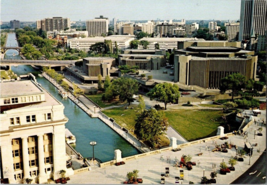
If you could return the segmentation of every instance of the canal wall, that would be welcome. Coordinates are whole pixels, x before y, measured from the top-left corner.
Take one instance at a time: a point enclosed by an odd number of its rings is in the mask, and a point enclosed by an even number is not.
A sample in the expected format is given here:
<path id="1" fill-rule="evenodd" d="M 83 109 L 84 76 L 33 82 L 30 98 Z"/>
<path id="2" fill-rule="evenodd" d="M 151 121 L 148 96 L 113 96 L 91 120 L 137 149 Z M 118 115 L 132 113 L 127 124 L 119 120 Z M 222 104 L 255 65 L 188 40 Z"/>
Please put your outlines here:
<path id="1" fill-rule="evenodd" d="M 68 93 L 68 98 L 71 100 L 78 106 L 87 114 L 92 117 L 98 118 L 102 121 L 114 131 L 127 141 L 128 141 L 128 143 L 135 147 L 139 152 L 149 152 L 150 150 L 145 144 L 141 143 L 138 139 L 128 132 L 125 132 L 122 128 L 122 127 L 118 125 L 115 121 L 111 122 L 110 119 L 110 118 L 100 111 L 99 111 L 95 113 L 89 108 L 91 107 L 86 105 L 86 104 L 79 100 L 74 96 L 70 93 Z M 57 88 L 61 91 L 67 93 L 64 88 L 60 86 L 57 82 L 44 72 L 41 75 L 49 81 Z"/>

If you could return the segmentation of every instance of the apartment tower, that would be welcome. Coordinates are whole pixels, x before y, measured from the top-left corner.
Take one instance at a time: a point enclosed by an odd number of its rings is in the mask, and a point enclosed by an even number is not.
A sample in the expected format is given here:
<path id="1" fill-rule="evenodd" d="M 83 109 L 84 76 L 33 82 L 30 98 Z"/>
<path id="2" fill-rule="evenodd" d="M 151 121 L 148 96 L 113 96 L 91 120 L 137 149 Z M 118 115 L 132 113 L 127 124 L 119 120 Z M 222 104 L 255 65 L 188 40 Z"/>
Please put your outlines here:
<path id="1" fill-rule="evenodd" d="M 54 18 L 46 18 L 42 20 L 38 20 L 36 23 L 37 25 L 37 29 L 42 29 L 44 31 L 52 31 L 56 30 L 58 31 L 63 30 L 67 28 L 70 28 L 70 19 L 68 18 L 56 17 L 52 17 Z"/>

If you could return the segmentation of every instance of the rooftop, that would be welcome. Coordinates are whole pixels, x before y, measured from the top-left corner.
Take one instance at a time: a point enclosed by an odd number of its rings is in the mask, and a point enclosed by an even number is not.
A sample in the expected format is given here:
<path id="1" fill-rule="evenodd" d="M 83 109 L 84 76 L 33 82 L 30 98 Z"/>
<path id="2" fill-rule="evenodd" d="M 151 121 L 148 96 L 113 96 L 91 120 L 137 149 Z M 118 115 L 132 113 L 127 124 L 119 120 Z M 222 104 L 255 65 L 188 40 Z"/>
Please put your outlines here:
<path id="1" fill-rule="evenodd" d="M 130 39 L 134 39 L 134 37 L 132 36 L 123 35 L 121 36 L 116 36 L 100 37 L 92 37 L 82 38 L 78 38 L 68 39 L 68 41 L 80 41 L 95 42 L 104 42 L 104 40 L 110 40 L 116 42 L 114 41 L 121 42 L 125 42 L 129 40 Z"/>
<path id="2" fill-rule="evenodd" d="M 211 57 L 200 57 L 192 56 L 192 58 L 190 59 L 197 60 L 204 60 L 202 61 L 211 60 L 240 60 L 238 61 L 243 60 L 245 61 L 249 59 L 247 58 L 243 58 L 235 57 L 231 58 L 227 57 L 213 57 L 215 58 Z"/>
<path id="3" fill-rule="evenodd" d="M 165 55 L 161 55 L 149 54 L 119 54 L 119 56 L 127 57 L 134 56 L 139 57 L 137 56 L 144 57 L 148 56 L 157 57 L 161 57 Z"/>
<path id="4" fill-rule="evenodd" d="M 191 40 L 195 41 L 199 40 L 201 41 L 205 41 L 204 39 L 192 38 L 147 38 L 149 37 L 140 39 L 140 41 L 143 40 L 147 40 L 149 42 L 170 42 L 185 41 L 191 41 Z"/>
<path id="5" fill-rule="evenodd" d="M 105 60 L 110 60 L 110 59 L 114 60 L 114 58 L 110 57 L 88 57 L 83 59 L 88 60 L 102 60 L 100 61 Z"/>
<path id="6" fill-rule="evenodd" d="M 25 81 L 17 81 L 7 82 L 3 82 L 0 84 L 1 86 L 1 97 L 8 97 L 21 96 L 38 94 L 42 94 L 43 92 L 43 90 L 34 83 L 32 81 L 28 81 L 29 80 Z"/>

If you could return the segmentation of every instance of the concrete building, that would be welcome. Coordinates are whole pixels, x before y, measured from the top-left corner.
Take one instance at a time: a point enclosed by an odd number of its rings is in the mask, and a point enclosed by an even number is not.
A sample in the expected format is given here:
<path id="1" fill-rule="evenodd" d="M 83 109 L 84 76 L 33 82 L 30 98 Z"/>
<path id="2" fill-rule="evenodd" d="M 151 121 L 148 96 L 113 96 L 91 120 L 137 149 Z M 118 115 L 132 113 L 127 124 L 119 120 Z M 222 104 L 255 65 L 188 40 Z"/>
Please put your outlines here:
<path id="1" fill-rule="evenodd" d="M 154 22 L 150 21 L 146 22 L 148 23 L 143 23 L 142 26 L 142 32 L 147 32 L 145 33 L 152 34 L 153 33 L 155 29 L 155 25 Z"/>
<path id="2" fill-rule="evenodd" d="M 155 30 L 156 33 L 160 35 L 160 37 L 166 37 L 173 36 L 173 31 L 176 27 L 175 25 L 167 23 L 164 23 L 156 25 Z"/>
<path id="3" fill-rule="evenodd" d="M 239 40 L 240 41 L 245 40 L 249 40 L 251 35 L 252 35 L 252 30 L 254 30 L 255 35 L 264 35 L 267 30 L 267 0 L 242 0 L 241 2 L 240 21 Z"/>
<path id="4" fill-rule="evenodd" d="M 213 22 L 209 22 L 208 27 L 210 31 L 215 30 L 217 30 L 217 22 L 211 21 Z"/>
<path id="5" fill-rule="evenodd" d="M 238 23 L 230 23 L 226 24 L 228 23 L 225 24 L 226 28 L 226 33 L 228 37 L 228 41 L 236 41 L 238 40 L 238 36 L 240 27 L 240 24 Z"/>
<path id="6" fill-rule="evenodd" d="M 83 50 L 85 51 L 89 51 L 91 45 L 92 45 L 98 42 L 103 42 L 106 40 L 110 40 L 112 41 L 112 45 L 113 49 L 115 46 L 115 42 L 117 42 L 118 48 L 122 50 L 129 48 L 130 44 L 131 41 L 134 40 L 134 36 L 132 35 L 110 35 L 112 36 L 104 37 L 94 37 L 82 38 L 78 38 L 68 39 L 67 46 L 73 49 Z"/>
<path id="7" fill-rule="evenodd" d="M 76 29 L 72 29 L 68 30 L 64 31 L 65 30 L 57 31 L 58 30 L 51 31 L 47 31 L 47 37 L 51 37 L 50 36 L 53 38 L 54 38 L 58 35 L 62 37 L 65 36 L 67 36 L 69 38 L 84 37 L 88 37 L 88 32 L 86 31 L 76 31 Z"/>
<path id="8" fill-rule="evenodd" d="M 100 73 L 104 80 L 106 76 L 110 76 L 111 80 L 112 78 L 113 80 L 114 76 L 118 76 L 118 70 L 113 68 L 114 65 L 115 67 L 115 58 L 107 57 L 86 57 L 88 58 L 84 58 L 82 62 L 82 66 L 79 68 L 75 67 L 77 66 L 73 66 L 65 69 L 67 70 L 67 73 L 69 73 L 76 78 L 85 83 L 97 83 L 98 81 L 98 76 Z"/>
<path id="9" fill-rule="evenodd" d="M 148 48 L 150 49 L 154 49 L 155 48 L 155 44 L 158 43 L 159 45 L 159 49 L 165 49 L 165 50 L 169 49 L 171 50 L 175 48 L 176 50 L 177 48 L 177 42 L 182 41 L 188 41 L 193 40 L 197 41 L 198 40 L 202 40 L 202 41 L 205 39 L 189 38 L 143 38 L 141 39 L 140 38 L 140 42 L 142 40 L 145 40 L 149 42 Z M 141 46 L 139 46 L 140 48 L 138 49 L 141 49 Z"/>
<path id="10" fill-rule="evenodd" d="M 117 32 L 117 27 L 116 29 L 117 19 L 115 18 L 113 18 L 113 22 L 114 32 L 115 35 Z"/>
<path id="11" fill-rule="evenodd" d="M 70 26 L 70 19 L 68 18 L 56 17 L 52 17 L 54 18 L 46 18 L 42 20 L 38 20 L 36 23 L 37 27 L 37 29 L 42 29 L 44 31 L 52 31 L 56 30 L 58 31 L 63 30 L 67 28 L 70 28 L 71 24 Z"/>
<path id="12" fill-rule="evenodd" d="M 258 36 L 257 40 L 257 44 L 256 51 L 258 52 L 259 51 L 263 51 L 267 49 L 267 32 L 266 30 L 265 35 L 262 35 Z"/>
<path id="13" fill-rule="evenodd" d="M 123 24 L 122 27 L 122 34 L 125 35 L 134 35 L 134 28 L 132 23 L 127 23 L 129 24 Z"/>
<path id="14" fill-rule="evenodd" d="M 108 20 L 106 19 L 97 18 L 97 19 L 90 20 L 86 21 L 86 30 L 88 31 L 88 35 L 91 36 L 101 36 L 103 34 L 107 34 L 108 30 Z"/>
<path id="15" fill-rule="evenodd" d="M 47 183 L 47 180 L 51 178 L 54 180 L 60 178 L 60 170 L 66 170 L 68 174 L 73 174 L 73 169 L 66 169 L 65 129 L 65 124 L 68 120 L 64 114 L 64 106 L 41 87 L 36 81 L 25 80 L 23 81 L 13 81 L 1 82 L 1 91 L 0 104 L 1 108 L 0 121 L 0 149 L 1 153 L 0 157 L 1 163 L 1 178 L 6 180 L 12 184 L 23 184 L 27 178 L 33 179 L 33 183 Z"/>
<path id="16" fill-rule="evenodd" d="M 178 37 L 184 37 L 186 34 L 186 29 L 185 29 L 181 27 L 177 27 L 179 28 L 175 28 L 173 31 L 173 34 Z"/>
<path id="17" fill-rule="evenodd" d="M 13 29 L 20 28 L 20 21 L 18 20 L 11 20 L 10 23 L 10 28 Z"/>
<path id="18" fill-rule="evenodd" d="M 187 41 L 185 42 L 178 42 L 178 49 L 176 52 L 174 64 L 174 81 L 187 85 L 193 85 L 205 88 L 218 89 L 220 84 L 220 80 L 230 74 L 235 73 L 240 73 L 246 77 L 246 79 L 255 79 L 256 77 L 257 56 L 254 56 L 254 52 L 241 49 L 241 42 L 214 41 L 200 41 L 196 42 L 192 41 Z"/>

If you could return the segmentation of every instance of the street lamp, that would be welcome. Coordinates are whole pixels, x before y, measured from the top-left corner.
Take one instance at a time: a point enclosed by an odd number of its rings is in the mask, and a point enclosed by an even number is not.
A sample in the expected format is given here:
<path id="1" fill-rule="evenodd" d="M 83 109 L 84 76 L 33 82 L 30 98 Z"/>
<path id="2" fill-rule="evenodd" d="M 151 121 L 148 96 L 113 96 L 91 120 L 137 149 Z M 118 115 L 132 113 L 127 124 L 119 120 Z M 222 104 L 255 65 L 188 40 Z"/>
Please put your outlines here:
<path id="1" fill-rule="evenodd" d="M 205 169 L 203 169 L 203 178 L 205 175 Z"/>
<path id="2" fill-rule="evenodd" d="M 93 163 L 95 159 L 94 156 L 94 146 L 98 143 L 96 141 L 92 141 L 91 140 L 90 145 L 93 146 Z"/>

